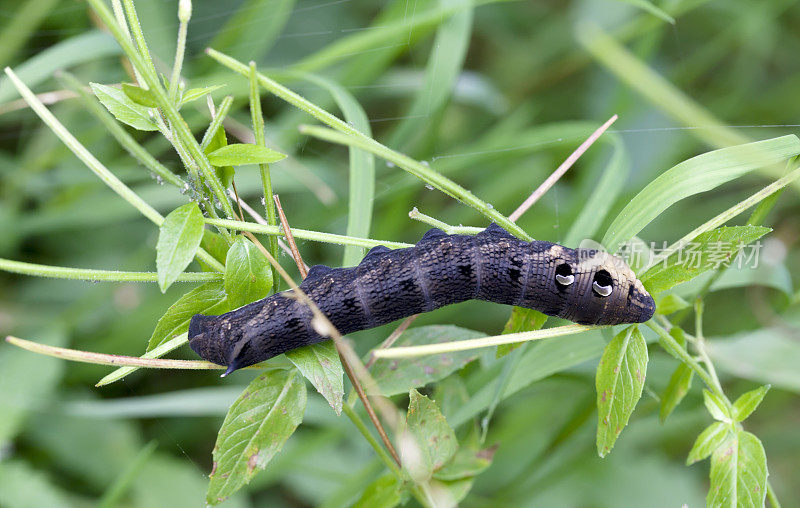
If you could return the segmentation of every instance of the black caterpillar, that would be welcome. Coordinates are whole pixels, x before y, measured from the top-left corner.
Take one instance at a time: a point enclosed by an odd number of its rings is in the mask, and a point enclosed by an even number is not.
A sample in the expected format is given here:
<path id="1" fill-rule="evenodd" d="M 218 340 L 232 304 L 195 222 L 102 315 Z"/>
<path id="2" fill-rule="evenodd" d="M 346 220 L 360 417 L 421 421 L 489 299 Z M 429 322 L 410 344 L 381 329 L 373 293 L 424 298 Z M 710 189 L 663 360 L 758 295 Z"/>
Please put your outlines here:
<path id="1" fill-rule="evenodd" d="M 471 299 L 477 299 L 530 308 L 582 324 L 608 325 L 645 322 L 651 318 L 655 309 L 654 301 L 628 266 L 620 259 L 601 251 L 569 248 L 543 241 L 526 242 L 515 238 L 498 225 L 493 224 L 476 236 L 449 235 L 438 229 L 430 229 L 414 247 L 394 250 L 381 246 L 372 248 L 357 267 L 333 269 L 320 264 L 312 267 L 300 287 L 342 334 L 375 327 L 405 317 Z M 188 334 L 191 348 L 204 359 L 228 367 L 228 372 L 257 363 L 296 348 L 327 340 L 312 328 L 310 310 L 306 305 L 287 295 L 288 291 L 273 295 L 219 316 L 194 315 L 191 320 Z"/>

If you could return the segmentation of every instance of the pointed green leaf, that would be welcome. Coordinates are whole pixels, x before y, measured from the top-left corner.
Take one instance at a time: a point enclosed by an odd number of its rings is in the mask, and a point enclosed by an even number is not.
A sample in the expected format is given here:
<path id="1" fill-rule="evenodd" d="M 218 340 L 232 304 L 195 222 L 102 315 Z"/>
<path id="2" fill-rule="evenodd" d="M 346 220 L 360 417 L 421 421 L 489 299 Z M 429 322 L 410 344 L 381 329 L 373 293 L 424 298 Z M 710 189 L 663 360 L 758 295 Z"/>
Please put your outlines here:
<path id="1" fill-rule="evenodd" d="M 184 294 L 171 306 L 167 310 L 158 321 L 147 347 L 147 352 L 179 335 L 188 331 L 189 321 L 196 314 L 204 314 L 209 315 L 222 314 L 228 310 L 225 291 L 222 282 L 211 282 L 202 285 Z"/>
<path id="2" fill-rule="evenodd" d="M 359 499 L 353 504 L 353 508 L 392 508 L 400 504 L 403 498 L 401 494 L 401 485 L 394 474 L 389 473 L 380 477 L 367 486 Z"/>
<path id="3" fill-rule="evenodd" d="M 685 300 L 676 294 L 670 293 L 657 300 L 656 306 L 657 312 L 663 315 L 668 315 L 688 307 L 690 304 Z"/>
<path id="4" fill-rule="evenodd" d="M 225 85 L 215 85 L 206 87 L 189 89 L 184 92 L 180 100 L 179 106 L 182 106 L 188 103 L 198 99 L 214 91 L 223 87 Z"/>
<path id="5" fill-rule="evenodd" d="M 723 445 L 730 436 L 730 426 L 722 422 L 714 422 L 703 431 L 698 437 L 692 447 L 687 458 L 686 464 L 689 465 L 709 457 L 714 451 Z"/>
<path id="6" fill-rule="evenodd" d="M 753 434 L 740 430 L 734 438 L 728 440 L 725 444 L 714 451 L 711 459 L 710 486 L 707 498 L 707 506 L 712 508 L 719 507 L 761 507 L 765 506 L 766 484 L 768 474 L 765 451 L 759 439 Z"/>
<path id="7" fill-rule="evenodd" d="M 252 381 L 230 408 L 220 429 L 213 455 L 213 465 L 206 499 L 209 504 L 218 504 L 226 499 L 251 480 L 258 470 L 263 469 L 281 448 L 302 421 L 306 403 L 305 381 L 294 371 L 271 371 L 260 375 Z"/>
<path id="8" fill-rule="evenodd" d="M 384 395 L 393 395 L 401 393 L 407 393 L 410 388 L 417 388 L 442 379 L 477 358 L 479 353 L 474 350 L 453 352 L 437 355 L 406 359 L 382 359 L 377 361 L 372 369 L 372 375 Z M 400 346 L 408 346 L 484 337 L 483 333 L 450 325 L 432 325 L 412 328 L 405 330 L 395 345 Z"/>
<path id="9" fill-rule="evenodd" d="M 223 236 L 208 229 L 204 230 L 203 238 L 201 242 L 201 247 L 224 266 L 226 259 L 228 250 L 230 246 Z M 200 259 L 198 261 L 204 271 L 216 271 Z"/>
<path id="10" fill-rule="evenodd" d="M 535 310 L 516 306 L 512 308 L 511 315 L 505 325 L 502 333 L 506 334 L 537 330 L 542 328 L 549 316 Z M 522 343 L 500 345 L 497 346 L 496 357 L 501 358 L 522 345 Z"/>
<path id="11" fill-rule="evenodd" d="M 675 19 L 667 13 L 661 9 L 652 4 L 649 0 L 618 0 L 635 6 L 643 10 L 648 12 L 657 17 L 671 24 L 675 25 Z"/>
<path id="12" fill-rule="evenodd" d="M 646 289 L 652 294 L 663 291 L 683 282 L 689 281 L 704 272 L 718 267 L 731 261 L 740 249 L 771 231 L 768 227 L 745 225 L 741 226 L 721 227 L 699 235 L 683 249 L 670 255 L 665 262 L 654 266 L 640 277 Z"/>
<path id="13" fill-rule="evenodd" d="M 119 122 L 123 123 L 139 130 L 148 131 L 157 131 L 158 128 L 150 116 L 149 108 L 137 104 L 125 95 L 124 91 L 111 87 L 95 83 L 89 83 L 96 97 Z"/>
<path id="14" fill-rule="evenodd" d="M 312 384 L 317 390 L 328 402 L 337 414 L 341 414 L 342 408 L 344 387 L 343 386 L 343 368 L 334 342 L 329 340 L 321 343 L 305 346 L 286 352 L 286 356 Z"/>
<path id="15" fill-rule="evenodd" d="M 196 202 L 190 202 L 172 211 L 165 219 L 160 228 L 157 246 L 157 267 L 159 287 L 163 293 L 177 278 L 194 258 L 203 236 L 204 226 L 203 216 Z"/>
<path id="16" fill-rule="evenodd" d="M 272 163 L 286 158 L 286 155 L 271 149 L 253 144 L 231 144 L 219 148 L 208 154 L 209 161 L 212 165 L 217 167 L 224 166 L 236 166 L 252 164 L 263 164 Z"/>
<path id="17" fill-rule="evenodd" d="M 612 252 L 636 235 L 647 225 L 673 204 L 692 195 L 708 191 L 761 167 L 769 166 L 800 154 L 800 140 L 794 134 L 767 140 L 724 148 L 699 155 L 677 165 L 657 177 L 632 199 L 628 203 L 610 225 L 601 243 Z"/>
<path id="18" fill-rule="evenodd" d="M 135 85 L 127 83 L 122 83 L 122 92 L 131 100 L 135 103 L 142 106 L 150 108 L 154 108 L 159 106 L 154 96 L 150 90 L 147 90 Z"/>
<path id="19" fill-rule="evenodd" d="M 412 388 L 409 393 L 409 404 L 407 418 L 407 430 L 411 440 L 401 440 L 401 455 L 413 478 L 417 479 L 428 478 L 450 460 L 456 452 L 458 445 L 455 433 L 439 410 L 434 401 L 416 391 Z"/>
<path id="20" fill-rule="evenodd" d="M 625 329 L 610 341 L 604 351 L 597 369 L 596 382 L 598 415 L 597 446 L 599 455 L 603 457 L 609 453 L 622 430 L 627 423 L 641 395 L 645 379 L 648 360 L 647 345 L 641 333 L 635 325 Z"/>
<path id="21" fill-rule="evenodd" d="M 682 400 L 690 388 L 693 375 L 692 369 L 685 364 L 680 363 L 672 375 L 668 384 L 661 398 L 661 401 L 659 414 L 662 424 Z"/>
<path id="22" fill-rule="evenodd" d="M 733 416 L 735 421 L 740 422 L 745 420 L 759 405 L 772 385 L 765 385 L 753 390 L 745 393 L 736 400 L 733 405 Z"/>
<path id="23" fill-rule="evenodd" d="M 707 409 L 713 418 L 719 421 L 728 422 L 732 419 L 728 413 L 727 405 L 724 400 L 714 393 L 704 388 L 703 393 L 704 403 Z"/>
<path id="24" fill-rule="evenodd" d="M 267 259 L 257 248 L 253 243 L 243 237 L 238 237 L 228 251 L 225 265 L 224 286 L 232 310 L 267 296 L 272 286 L 271 268 Z"/>

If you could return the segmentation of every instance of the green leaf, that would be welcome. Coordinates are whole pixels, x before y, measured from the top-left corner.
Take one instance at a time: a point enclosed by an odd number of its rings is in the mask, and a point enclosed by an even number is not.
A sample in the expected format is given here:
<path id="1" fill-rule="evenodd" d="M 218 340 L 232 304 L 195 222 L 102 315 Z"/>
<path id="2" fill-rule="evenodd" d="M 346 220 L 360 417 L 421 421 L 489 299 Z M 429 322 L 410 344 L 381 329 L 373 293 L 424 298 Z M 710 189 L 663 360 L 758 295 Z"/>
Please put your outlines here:
<path id="1" fill-rule="evenodd" d="M 384 395 L 393 395 L 401 393 L 407 393 L 410 388 L 421 387 L 444 378 L 478 357 L 479 352 L 473 350 L 469 351 L 458 351 L 444 354 L 416 358 L 391 360 L 385 359 L 378 360 L 372 368 L 372 375 Z M 431 325 L 407 329 L 401 336 L 395 345 L 400 346 L 409 346 L 433 343 L 447 342 L 455 340 L 485 337 L 483 333 L 450 325 Z"/>
<path id="2" fill-rule="evenodd" d="M 505 325 L 502 334 L 506 334 L 537 330 L 542 328 L 548 318 L 548 316 L 536 310 L 519 307 L 512 307 L 511 315 Z M 497 346 L 496 357 L 501 358 L 522 345 L 522 343 L 500 345 Z"/>
<path id="3" fill-rule="evenodd" d="M 201 247 L 222 265 L 224 265 L 226 260 L 228 250 L 230 246 L 222 235 L 216 233 L 208 229 L 205 229 L 201 243 Z M 199 258 L 198 261 L 204 271 L 216 271 Z"/>
<path id="4" fill-rule="evenodd" d="M 159 287 L 163 293 L 173 283 L 189 264 L 195 255 L 203 237 L 204 225 L 203 215 L 196 202 L 191 202 L 177 208 L 166 217 L 160 228 L 157 246 L 157 267 Z"/>
<path id="5" fill-rule="evenodd" d="M 627 204 L 610 225 L 601 243 L 612 252 L 636 235 L 648 224 L 676 202 L 699 193 L 706 192 L 752 171 L 790 158 L 800 154 L 800 139 L 792 135 L 725 148 L 705 153 L 678 164 L 659 176 L 649 184 Z"/>
<path id="6" fill-rule="evenodd" d="M 286 352 L 286 356 L 312 384 L 317 390 L 328 402 L 337 414 L 341 414 L 342 408 L 344 388 L 343 383 L 343 368 L 334 342 L 329 340 L 321 343 L 305 346 Z"/>
<path id="7" fill-rule="evenodd" d="M 673 373 L 665 390 L 661 398 L 659 416 L 662 423 L 665 422 L 668 417 L 672 412 L 681 402 L 690 388 L 693 375 L 692 369 L 681 362 Z"/>
<path id="8" fill-rule="evenodd" d="M 772 230 L 766 227 L 745 225 L 741 226 L 722 227 L 700 234 L 685 247 L 669 256 L 665 262 L 654 266 L 640 277 L 646 289 L 653 294 L 669 289 L 676 285 L 690 280 L 704 272 L 728 263 L 741 248 L 768 233 Z"/>
<path id="9" fill-rule="evenodd" d="M 676 294 L 670 293 L 658 299 L 656 303 L 657 312 L 663 315 L 668 315 L 688 307 L 691 305 L 688 302 Z"/>
<path id="10" fill-rule="evenodd" d="M 181 98 L 179 103 L 179 107 L 198 99 L 214 91 L 223 87 L 225 85 L 215 85 L 206 87 L 189 89 L 184 92 Z"/>
<path id="11" fill-rule="evenodd" d="M 696 440 L 687 458 L 686 464 L 689 465 L 709 457 L 712 453 L 724 444 L 730 435 L 730 426 L 722 422 L 714 422 L 701 433 Z"/>
<path id="12" fill-rule="evenodd" d="M 457 480 L 476 476 L 485 470 L 491 465 L 494 454 L 497 450 L 497 446 L 486 449 L 480 450 L 463 446 L 460 448 L 448 463 L 443 466 L 440 470 L 434 473 L 434 477 L 439 480 Z"/>
<path id="13" fill-rule="evenodd" d="M 259 146 L 254 144 L 229 144 L 213 151 L 208 154 L 209 161 L 212 165 L 217 167 L 226 166 L 236 166 L 252 164 L 263 164 L 272 163 L 283 159 L 287 157 L 286 155 L 266 147 Z"/>
<path id="14" fill-rule="evenodd" d="M 648 360 L 647 345 L 638 327 L 632 326 L 625 329 L 610 341 L 604 351 L 597 369 L 596 382 L 598 415 L 597 446 L 599 455 L 603 457 L 609 453 L 622 430 L 627 423 L 641 395 L 645 379 Z"/>
<path id="15" fill-rule="evenodd" d="M 159 105 L 151 91 L 129 83 L 122 83 L 122 90 L 125 95 L 136 104 L 149 108 L 154 108 L 159 106 Z"/>
<path id="16" fill-rule="evenodd" d="M 401 492 L 401 485 L 394 474 L 389 473 L 380 477 L 367 486 L 359 499 L 353 504 L 353 508 L 392 508 L 398 505 L 403 499 Z"/>
<path id="17" fill-rule="evenodd" d="M 213 455 L 214 461 L 206 499 L 209 504 L 219 504 L 249 482 L 259 469 L 263 469 L 280 449 L 301 422 L 306 404 L 305 382 L 293 371 L 270 371 L 255 378 L 231 406 L 220 429 Z"/>
<path id="18" fill-rule="evenodd" d="M 406 425 L 408 434 L 403 434 L 401 441 L 400 451 L 403 463 L 413 478 L 418 481 L 431 478 L 433 473 L 444 466 L 454 455 L 458 448 L 458 443 L 454 432 L 434 402 L 412 388 L 409 393 L 409 404 Z"/>
<path id="19" fill-rule="evenodd" d="M 736 400 L 733 405 L 733 417 L 735 421 L 740 422 L 745 420 L 758 407 L 772 385 L 765 385 L 753 390 L 745 393 Z"/>
<path id="20" fill-rule="evenodd" d="M 765 505 L 767 473 L 766 455 L 762 444 L 756 436 L 748 432 L 739 430 L 734 438 L 728 440 L 725 444 L 714 451 L 711 460 L 710 485 L 707 501 L 707 507 L 761 507 Z"/>
<path id="21" fill-rule="evenodd" d="M 728 413 L 727 404 L 717 395 L 706 389 L 703 389 L 703 395 L 704 403 L 707 409 L 713 418 L 719 421 L 726 422 L 730 422 L 731 418 Z"/>
<path id="22" fill-rule="evenodd" d="M 189 321 L 196 314 L 203 314 L 210 315 L 221 314 L 229 310 L 222 282 L 210 282 L 202 285 L 184 294 L 171 306 L 167 310 L 158 321 L 147 346 L 147 352 L 179 335 L 188 331 Z"/>
<path id="23" fill-rule="evenodd" d="M 95 83 L 89 83 L 96 97 L 119 122 L 123 123 L 139 130 L 148 131 L 157 131 L 158 128 L 150 116 L 149 108 L 137 104 L 125 95 L 125 93 L 121 90 L 104 85 Z"/>
<path id="24" fill-rule="evenodd" d="M 266 258 L 253 243 L 243 237 L 238 237 L 228 251 L 225 266 L 224 285 L 231 308 L 234 309 L 260 299 L 266 297 L 272 286 L 271 268 Z"/>

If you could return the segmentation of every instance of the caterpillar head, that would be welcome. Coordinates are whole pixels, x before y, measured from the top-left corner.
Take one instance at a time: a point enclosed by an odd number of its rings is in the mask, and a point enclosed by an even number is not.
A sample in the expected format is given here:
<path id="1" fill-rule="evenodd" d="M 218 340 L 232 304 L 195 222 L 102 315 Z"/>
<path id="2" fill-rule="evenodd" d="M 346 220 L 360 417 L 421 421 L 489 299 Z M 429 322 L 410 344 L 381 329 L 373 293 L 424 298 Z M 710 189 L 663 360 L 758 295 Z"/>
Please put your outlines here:
<path id="1" fill-rule="evenodd" d="M 551 247 L 552 262 L 555 266 L 553 280 L 557 290 L 565 294 L 567 302 L 559 316 L 583 324 L 610 325 L 625 323 L 641 323 L 650 319 L 655 311 L 655 302 L 631 269 L 622 259 L 600 250 L 588 249 L 568 249 L 558 246 Z"/>
<path id="2" fill-rule="evenodd" d="M 238 336 L 242 331 L 231 325 L 230 321 L 220 316 L 207 316 L 198 314 L 191 318 L 188 333 L 190 347 L 203 359 L 219 365 L 229 366 L 224 376 L 243 366 L 237 361 L 238 353 L 233 351 L 237 344 L 245 344 Z"/>

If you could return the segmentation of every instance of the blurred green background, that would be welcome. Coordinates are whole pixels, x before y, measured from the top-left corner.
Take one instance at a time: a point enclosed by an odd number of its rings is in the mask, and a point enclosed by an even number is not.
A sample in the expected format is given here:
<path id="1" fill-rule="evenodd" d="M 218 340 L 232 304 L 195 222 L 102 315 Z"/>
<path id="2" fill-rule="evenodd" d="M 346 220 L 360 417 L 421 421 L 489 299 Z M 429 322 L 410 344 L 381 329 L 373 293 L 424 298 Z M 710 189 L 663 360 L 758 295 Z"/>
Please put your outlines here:
<path id="1" fill-rule="evenodd" d="M 499 2 L 467 8 L 452 0 L 336 1 L 247 0 L 227 2 L 195 1 L 183 74 L 192 87 L 226 83 L 214 96 L 235 95 L 228 137 L 248 134 L 247 81 L 212 62 L 202 51 L 209 45 L 265 69 L 310 71 L 340 83 L 362 103 L 376 138 L 444 173 L 508 214 L 598 125 L 615 113 L 621 116 L 606 136 L 518 223 L 536 239 L 560 242 L 582 210 L 601 173 L 616 156 L 624 161 L 604 226 L 649 181 L 678 162 L 726 143 L 797 133 L 800 120 L 800 5 L 786 0 L 667 0 L 654 3 L 674 17 L 674 25 L 640 6 L 649 2 L 603 0 Z M 0 506 L 91 506 L 101 499 L 139 455 L 145 460 L 122 499 L 122 506 L 199 506 L 203 501 L 215 435 L 229 404 L 253 375 L 243 371 L 224 380 L 203 372 L 142 371 L 101 390 L 92 386 L 111 369 L 45 358 L 1 344 L 0 349 Z M 652 351 L 645 394 L 613 453 L 601 461 L 594 450 L 594 372 L 599 351 L 587 362 L 526 385 L 500 405 L 487 442 L 500 444 L 492 467 L 478 479 L 464 506 L 700 506 L 707 488 L 708 463 L 683 465 L 692 441 L 709 421 L 697 385 L 666 424 L 659 424 L 657 399 L 676 363 L 664 354 Z M 96 179 L 26 107 L 5 77 L 0 78 L 0 257 L 51 265 L 153 272 L 158 230 Z M 767 381 L 774 387 L 747 425 L 765 443 L 771 480 L 785 506 L 800 506 L 797 472 L 800 467 L 800 305 L 797 292 L 800 228 L 797 188 L 786 190 L 767 222 L 774 230 L 760 251 L 765 270 L 713 293 L 707 301 L 705 331 L 728 392 L 736 395 Z M 0 3 L 0 65 L 10 65 L 36 93 L 55 92 L 51 111 L 108 167 L 164 215 L 188 198 L 152 179 L 52 77 L 65 68 L 86 84 L 128 81 L 116 43 L 97 28 L 85 4 L 76 0 L 31 0 Z M 155 284 L 108 284 L 33 278 L 0 272 L 0 334 L 93 351 L 141 355 L 158 317 L 192 285 L 178 283 L 162 295 Z M 311 392 L 305 422 L 281 453 L 229 506 L 346 506 L 381 469 L 371 451 L 346 419 L 336 417 L 318 395 Z M 273 166 L 273 184 L 294 227 L 343 234 L 347 223 L 348 151 L 301 136 L 296 126 L 313 120 L 272 97 L 263 97 L 268 141 L 291 157 Z M 415 242 L 428 227 L 407 217 L 413 207 L 452 224 L 486 226 L 481 216 L 378 159 L 371 238 Z M 679 203 L 643 231 L 645 241 L 672 241 L 769 182 L 756 172 L 708 194 Z M 140 0 L 135 3 L 151 50 L 166 70 L 174 55 L 177 1 Z M 597 25 L 698 105 L 701 116 L 685 118 L 671 97 L 636 85 L 647 82 L 640 67 L 621 67 L 593 37 Z M 510 309 L 475 301 L 425 315 L 414 324 L 451 323 L 493 334 L 500 333 Z M 300 241 L 299 247 L 307 264 L 342 265 L 341 247 Z M 135 132 L 142 144 L 169 168 L 182 173 L 178 159 L 161 137 Z M 336 112 L 329 91 L 307 81 L 287 81 L 288 87 Z M 256 168 L 238 170 L 237 189 L 256 207 L 260 188 Z M 205 128 L 209 114 L 200 100 L 182 110 L 197 134 Z M 387 328 L 354 334 L 355 345 L 362 353 L 387 335 Z M 460 374 L 475 389 L 494 352 Z M 374 39 L 350 52 L 337 43 L 367 36 Z M 460 25 L 435 12 L 440 5 L 461 12 Z M 280 261 L 294 270 L 290 257 Z"/>

